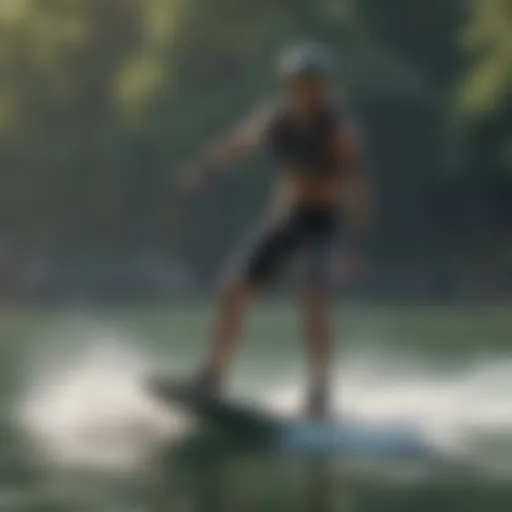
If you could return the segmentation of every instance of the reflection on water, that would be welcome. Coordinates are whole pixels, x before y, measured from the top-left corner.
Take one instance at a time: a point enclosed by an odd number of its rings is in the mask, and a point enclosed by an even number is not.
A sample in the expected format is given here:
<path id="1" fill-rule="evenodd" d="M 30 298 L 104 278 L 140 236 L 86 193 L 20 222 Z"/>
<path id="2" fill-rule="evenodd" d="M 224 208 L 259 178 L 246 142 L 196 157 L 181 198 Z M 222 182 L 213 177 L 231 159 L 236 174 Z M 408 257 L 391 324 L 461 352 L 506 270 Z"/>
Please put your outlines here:
<path id="1" fill-rule="evenodd" d="M 381 475 L 355 472 L 343 467 L 343 461 L 311 460 L 281 460 L 253 459 L 226 459 L 187 461 L 188 464 L 178 466 L 170 482 L 161 481 L 160 494 L 155 492 L 151 510 L 158 511 L 170 510 L 169 505 L 176 506 L 171 510 L 184 510 L 233 512 L 243 510 L 296 512 L 328 512 L 337 511 L 378 512 L 445 511 L 454 510 L 508 511 L 512 493 L 505 483 L 485 481 L 468 472 L 439 470 L 425 478 L 409 480 L 403 476 L 395 479 L 384 471 Z"/>
<path id="2" fill-rule="evenodd" d="M 153 510 L 169 510 L 164 507 L 172 503 L 187 510 L 237 511 L 241 510 L 326 511 L 339 510 L 343 503 L 348 502 L 345 498 L 345 490 L 342 480 L 336 476 L 339 470 L 334 461 L 324 460 L 280 460 L 264 458 L 232 457 L 228 458 L 200 459 L 172 460 L 172 469 L 166 469 L 162 474 L 173 475 L 172 481 L 166 484 L 163 479 L 160 494 L 155 493 L 156 498 Z"/>
<path id="3" fill-rule="evenodd" d="M 363 461 L 285 459 L 199 451 L 180 455 L 177 450 L 185 436 L 193 434 L 195 427 L 174 411 L 164 409 L 145 395 L 140 386 L 141 378 L 151 366 L 136 350 L 114 338 L 95 338 L 65 360 L 53 357 L 31 375 L 31 383 L 18 407 L 17 420 L 23 431 L 23 446 L 31 446 L 27 460 L 35 474 L 32 499 L 39 503 L 46 502 L 50 510 L 74 510 L 79 501 L 97 511 L 108 505 L 108 510 L 181 511 L 338 511 L 380 511 L 482 510 L 499 511 L 512 502 L 512 491 L 508 490 L 512 440 L 512 400 L 509 394 L 512 382 L 512 362 L 479 361 L 472 366 L 445 373 L 420 367 L 412 360 L 384 359 L 381 354 L 347 355 L 341 365 L 337 405 L 339 414 L 374 423 L 404 422 L 421 427 L 445 452 L 448 461 L 434 467 L 402 466 Z M 274 381 L 265 388 L 261 383 L 255 393 L 266 396 L 269 407 L 292 410 L 298 405 L 298 387 Z"/>

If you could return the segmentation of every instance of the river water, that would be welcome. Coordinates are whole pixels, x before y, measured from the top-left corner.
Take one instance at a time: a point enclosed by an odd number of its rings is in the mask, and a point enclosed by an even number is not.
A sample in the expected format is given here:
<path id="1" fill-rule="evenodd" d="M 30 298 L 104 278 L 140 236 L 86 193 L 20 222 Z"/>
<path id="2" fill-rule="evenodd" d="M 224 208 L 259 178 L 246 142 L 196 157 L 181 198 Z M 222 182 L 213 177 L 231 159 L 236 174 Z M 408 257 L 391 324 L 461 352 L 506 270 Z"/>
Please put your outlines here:
<path id="1" fill-rule="evenodd" d="M 453 511 L 509 511 L 512 500 L 512 362 L 506 342 L 512 322 L 504 311 L 465 308 L 455 311 L 445 306 L 385 307 L 350 306 L 337 314 L 339 332 L 346 331 L 338 352 L 334 388 L 334 414 L 373 425 L 406 424 L 420 430 L 443 455 L 442 462 L 343 459 L 337 456 L 316 459 L 260 456 L 255 454 L 212 452 L 205 448 L 185 457 L 176 455 L 176 448 L 199 427 L 178 410 L 162 406 L 145 393 L 140 384 L 148 373 L 163 368 L 173 374 L 184 375 L 195 366 L 204 349 L 210 311 L 203 306 L 134 308 L 129 311 L 29 313 L 7 318 L 4 387 L 4 415 L 1 456 L 0 510 L 91 511 L 328 511 Z M 300 414 L 304 363 L 296 339 L 301 335 L 289 306 L 261 306 L 251 319 L 247 343 L 242 350 L 230 382 L 230 393 L 239 399 L 256 400 L 283 415 Z"/>

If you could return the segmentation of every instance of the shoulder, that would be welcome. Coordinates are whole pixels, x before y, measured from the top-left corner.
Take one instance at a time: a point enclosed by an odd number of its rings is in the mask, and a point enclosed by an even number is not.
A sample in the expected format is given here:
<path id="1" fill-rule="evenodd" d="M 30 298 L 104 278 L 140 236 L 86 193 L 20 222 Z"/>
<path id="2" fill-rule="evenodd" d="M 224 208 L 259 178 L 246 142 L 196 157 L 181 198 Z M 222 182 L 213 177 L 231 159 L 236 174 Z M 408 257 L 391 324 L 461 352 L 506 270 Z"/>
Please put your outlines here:
<path id="1" fill-rule="evenodd" d="M 234 128 L 233 132 L 237 138 L 241 138 L 245 140 L 258 141 L 262 140 L 272 124 L 275 116 L 276 106 L 271 102 L 265 102 L 259 104 L 252 108 L 238 124 Z"/>
<path id="2" fill-rule="evenodd" d="M 254 111 L 253 116 L 253 122 L 259 126 L 262 140 L 266 141 L 269 138 L 274 138 L 283 132 L 288 124 L 287 120 L 289 119 L 288 113 L 289 109 L 286 101 L 280 98 L 272 98 L 259 105 Z"/>
<path id="3" fill-rule="evenodd" d="M 268 100 L 259 104 L 252 108 L 248 116 L 246 116 L 242 126 L 251 131 L 255 131 L 264 134 L 273 128 L 277 120 L 281 117 L 282 107 L 281 103 L 277 100 Z"/>

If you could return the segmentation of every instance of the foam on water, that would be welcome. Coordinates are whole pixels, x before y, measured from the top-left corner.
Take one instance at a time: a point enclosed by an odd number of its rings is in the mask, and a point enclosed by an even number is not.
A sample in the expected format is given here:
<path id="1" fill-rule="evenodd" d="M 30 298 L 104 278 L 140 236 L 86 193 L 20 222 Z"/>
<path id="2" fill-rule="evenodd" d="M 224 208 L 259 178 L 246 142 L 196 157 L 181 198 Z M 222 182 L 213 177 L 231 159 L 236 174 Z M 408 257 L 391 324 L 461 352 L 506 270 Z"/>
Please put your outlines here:
<path id="1" fill-rule="evenodd" d="M 440 449 L 449 454 L 466 456 L 467 460 L 505 463 L 512 470 L 512 360 L 478 360 L 462 369 L 441 372 L 433 366 L 429 368 L 412 359 L 405 360 L 392 354 L 367 353 L 361 356 L 349 355 L 345 358 L 335 379 L 333 396 L 335 414 L 367 424 L 380 425 L 408 425 L 425 434 Z M 269 404 L 275 408 L 291 413 L 298 410 L 301 399 L 301 389 L 295 384 L 285 384 L 273 390 L 269 397 Z"/>
<path id="2" fill-rule="evenodd" d="M 144 390 L 142 384 L 151 365 L 141 353 L 128 344 L 111 337 L 93 339 L 72 357 L 65 360 L 54 359 L 52 363 L 46 362 L 31 383 L 19 407 L 18 418 L 23 428 L 40 449 L 45 460 L 58 467 L 89 467 L 108 470 L 130 470 L 140 465 L 164 439 L 182 434 L 188 426 L 182 416 L 171 414 L 153 401 Z"/>
<path id="3" fill-rule="evenodd" d="M 190 427 L 178 413 L 161 406 L 145 394 L 141 384 L 144 374 L 155 364 L 132 345 L 117 337 L 92 337 L 69 358 L 49 357 L 35 372 L 32 368 L 29 384 L 19 406 L 18 418 L 24 430 L 37 444 L 46 461 L 59 467 L 92 467 L 115 470 L 129 470 L 141 465 L 164 441 L 174 440 Z M 376 424 L 407 424 L 418 427 L 445 449 L 470 452 L 476 458 L 481 446 L 490 454 L 489 439 L 498 454 L 504 455 L 504 446 L 512 446 L 512 361 L 477 361 L 457 373 L 436 371 L 435 367 L 428 368 L 411 358 L 398 358 L 390 353 L 370 353 L 346 355 L 335 380 L 334 394 L 336 412 L 341 416 Z M 301 399 L 299 379 L 290 375 L 289 384 L 253 388 L 265 392 L 268 405 L 284 412 L 297 410 Z"/>

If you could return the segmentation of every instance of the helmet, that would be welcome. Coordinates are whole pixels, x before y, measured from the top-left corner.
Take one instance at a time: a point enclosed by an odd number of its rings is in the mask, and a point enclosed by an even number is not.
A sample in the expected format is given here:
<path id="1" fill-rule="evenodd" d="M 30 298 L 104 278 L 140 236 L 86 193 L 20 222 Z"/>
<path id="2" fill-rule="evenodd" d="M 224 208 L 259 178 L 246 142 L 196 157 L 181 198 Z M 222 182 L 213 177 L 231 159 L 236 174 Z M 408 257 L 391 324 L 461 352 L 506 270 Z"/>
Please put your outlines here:
<path id="1" fill-rule="evenodd" d="M 281 77 L 285 79 L 295 78 L 303 76 L 328 76 L 331 71 L 330 61 L 325 51 L 319 45 L 312 43 L 305 43 L 292 46 L 284 50 L 279 59 L 278 64 L 278 70 Z"/>

